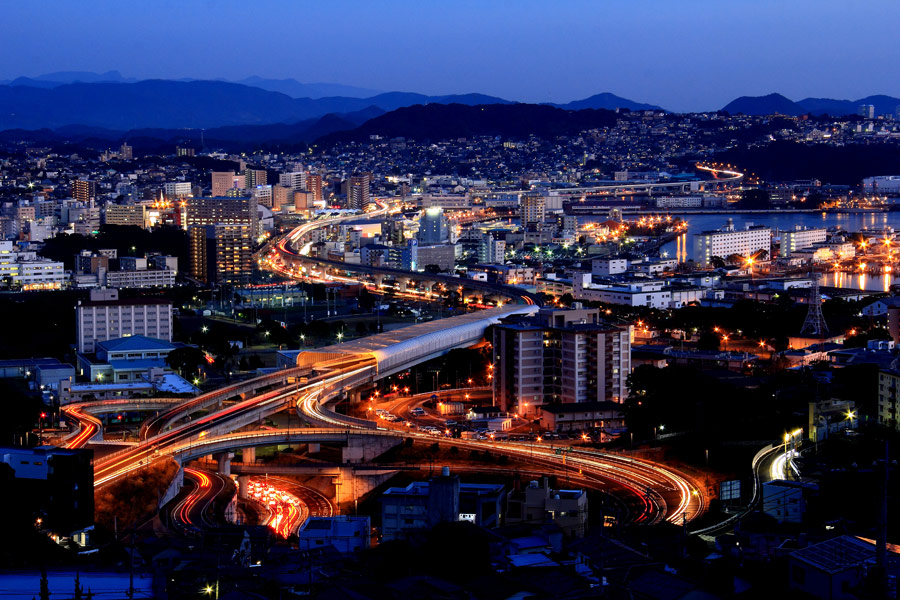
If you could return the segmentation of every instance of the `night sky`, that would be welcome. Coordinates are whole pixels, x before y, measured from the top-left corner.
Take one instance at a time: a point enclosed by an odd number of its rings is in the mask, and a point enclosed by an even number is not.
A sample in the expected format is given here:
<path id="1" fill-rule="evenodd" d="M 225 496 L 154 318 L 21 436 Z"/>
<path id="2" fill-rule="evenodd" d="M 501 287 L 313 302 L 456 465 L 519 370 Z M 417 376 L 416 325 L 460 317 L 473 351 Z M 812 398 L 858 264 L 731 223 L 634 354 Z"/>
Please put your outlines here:
<path id="1" fill-rule="evenodd" d="M 896 0 L 604 0 L 568 1 L 322 0 L 160 0 L 118 1 L 2 0 L 2 17 L 6 24 L 0 44 L 0 79 L 65 70 L 104 71 L 117 69 L 125 76 L 143 78 L 242 78 L 253 75 L 435 94 L 477 92 L 530 102 L 565 102 L 606 91 L 673 110 L 718 109 L 736 96 L 779 92 L 795 100 L 810 96 L 854 99 L 877 93 L 900 96 L 900 46 L 896 34 L 900 5 Z"/>

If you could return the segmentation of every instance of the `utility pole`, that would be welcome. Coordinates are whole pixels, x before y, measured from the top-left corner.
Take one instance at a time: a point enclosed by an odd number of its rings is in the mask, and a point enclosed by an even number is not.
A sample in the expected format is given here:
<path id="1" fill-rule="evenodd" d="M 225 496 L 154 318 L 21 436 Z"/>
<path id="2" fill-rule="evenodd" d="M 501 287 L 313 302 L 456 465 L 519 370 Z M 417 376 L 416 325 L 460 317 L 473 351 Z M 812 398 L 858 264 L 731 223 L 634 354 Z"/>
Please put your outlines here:
<path id="1" fill-rule="evenodd" d="M 876 596 L 881 597 L 887 597 L 887 548 L 888 491 L 890 463 L 889 442 L 885 439 L 884 472 L 882 482 L 882 487 L 879 502 L 876 547 L 876 566 L 873 583 Z"/>

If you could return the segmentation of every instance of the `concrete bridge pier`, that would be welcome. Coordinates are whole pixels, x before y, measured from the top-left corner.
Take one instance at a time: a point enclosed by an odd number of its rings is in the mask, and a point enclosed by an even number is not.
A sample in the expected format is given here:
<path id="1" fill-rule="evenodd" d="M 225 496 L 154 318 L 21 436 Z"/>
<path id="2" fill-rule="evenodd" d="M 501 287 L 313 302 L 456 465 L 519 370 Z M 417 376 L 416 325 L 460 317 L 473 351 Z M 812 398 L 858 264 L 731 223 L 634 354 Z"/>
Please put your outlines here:
<path id="1" fill-rule="evenodd" d="M 256 457 L 256 447 L 250 446 L 242 449 L 242 464 L 251 464 L 255 463 Z"/>
<path id="2" fill-rule="evenodd" d="M 331 482 L 334 490 L 333 501 L 340 505 L 355 503 L 364 496 L 394 476 L 398 472 L 393 470 L 359 471 L 351 467 L 341 467 L 337 476 L 332 478 Z"/>
<path id="3" fill-rule="evenodd" d="M 214 455 L 217 462 L 217 473 L 224 475 L 231 475 L 231 461 L 235 455 L 233 452 L 222 452 Z"/>
<path id="4" fill-rule="evenodd" d="M 350 439 L 347 444 L 342 450 L 342 462 L 347 463 L 360 463 L 372 460 L 392 448 L 404 442 L 402 437 L 396 436 L 373 436 L 369 438 L 361 438 L 355 437 Z"/>
<path id="5" fill-rule="evenodd" d="M 250 477 L 245 475 L 237 477 L 238 491 L 238 496 L 243 499 L 248 498 L 249 484 Z"/>

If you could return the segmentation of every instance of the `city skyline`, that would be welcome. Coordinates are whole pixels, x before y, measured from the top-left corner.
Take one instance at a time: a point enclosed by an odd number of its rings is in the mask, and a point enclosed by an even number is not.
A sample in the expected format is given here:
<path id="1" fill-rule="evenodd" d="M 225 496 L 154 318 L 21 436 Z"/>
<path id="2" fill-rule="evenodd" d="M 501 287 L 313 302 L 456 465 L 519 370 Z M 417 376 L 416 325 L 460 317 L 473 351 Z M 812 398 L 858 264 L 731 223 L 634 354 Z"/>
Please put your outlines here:
<path id="1" fill-rule="evenodd" d="M 482 93 L 517 101 L 562 103 L 606 92 L 680 112 L 718 109 L 737 97 L 780 93 L 796 101 L 809 96 L 852 100 L 874 94 L 900 95 L 887 27 L 900 10 L 893 2 L 870 2 L 853 10 L 838 2 L 797 2 L 771 10 L 758 10 L 760 3 L 737 2 L 724 7 L 703 0 L 673 5 L 653 1 L 640 8 L 619 1 L 596 5 L 577 1 L 551 7 L 527 1 L 512 11 L 466 3 L 422 6 L 398 0 L 385 7 L 347 1 L 323 6 L 291 6 L 269 1 L 256 5 L 256 28 L 247 29 L 239 4 L 230 2 L 218 3 L 214 12 L 203 1 L 162 6 L 121 6 L 101 1 L 77 8 L 58 2 L 38 16 L 31 6 L 8 6 L 9 19 L 19 24 L 9 35 L 9 49 L 0 60 L 0 77 L 7 79 L 63 70 L 96 71 L 118 70 L 130 77 L 175 79 L 184 78 L 241 80 L 246 77 L 293 78 L 303 82 L 330 82 L 388 91 L 409 91 L 427 94 Z M 216 43 L 265 30 L 253 44 Z M 85 29 L 103 32 L 86 46 L 76 33 Z M 302 43 L 297 45 L 296 26 L 303 23 L 322 25 L 302 28 Z M 143 35 L 135 37 L 128 32 L 139 21 Z"/>

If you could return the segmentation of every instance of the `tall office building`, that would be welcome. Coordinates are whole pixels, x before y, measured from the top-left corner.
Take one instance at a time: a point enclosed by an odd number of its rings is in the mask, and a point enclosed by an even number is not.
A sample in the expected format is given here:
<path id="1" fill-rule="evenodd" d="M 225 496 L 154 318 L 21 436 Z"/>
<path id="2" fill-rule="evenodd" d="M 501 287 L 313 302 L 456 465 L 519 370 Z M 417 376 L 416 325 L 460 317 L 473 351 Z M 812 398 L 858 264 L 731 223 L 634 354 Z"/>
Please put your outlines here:
<path id="1" fill-rule="evenodd" d="M 255 188 L 256 186 L 267 185 L 267 174 L 265 170 L 249 169 L 244 170 L 244 188 L 247 189 Z"/>
<path id="2" fill-rule="evenodd" d="M 89 203 L 96 198 L 97 192 L 96 182 L 88 180 L 79 179 L 71 182 L 70 189 L 70 193 L 71 197 L 81 202 Z"/>
<path id="3" fill-rule="evenodd" d="M 314 195 L 312 199 L 315 202 L 319 202 L 323 201 L 323 183 L 322 176 L 318 174 L 308 173 L 306 179 L 306 190 Z"/>
<path id="4" fill-rule="evenodd" d="M 599 309 L 561 309 L 543 308 L 535 315 L 509 317 L 493 328 L 493 370 L 494 404 L 504 411 L 515 411 L 523 415 L 534 416 L 540 407 L 548 404 L 602 402 L 607 401 L 622 402 L 627 394 L 626 379 L 630 371 L 630 329 L 601 322 Z"/>
<path id="5" fill-rule="evenodd" d="M 427 245 L 440 244 L 449 241 L 450 232 L 449 229 L 449 221 L 441 207 L 431 207 L 422 212 L 419 221 L 419 227 L 417 238 L 421 245 Z"/>
<path id="6" fill-rule="evenodd" d="M 133 147 L 127 144 L 128 143 L 123 143 L 120 148 L 119 153 L 119 157 L 123 160 L 133 160 Z"/>
<path id="7" fill-rule="evenodd" d="M 229 190 L 234 189 L 235 185 L 235 174 L 231 171 L 227 172 L 212 172 L 211 179 L 211 197 L 225 197 Z"/>
<path id="8" fill-rule="evenodd" d="M 540 194 L 526 193 L 521 197 L 520 206 L 520 212 L 521 224 L 524 228 L 530 225 L 538 225 L 544 222 L 545 214 L 545 203 L 544 198 Z"/>
<path id="9" fill-rule="evenodd" d="M 348 181 L 347 198 L 347 204 L 348 208 L 364 211 L 369 207 L 371 201 L 370 192 L 371 174 L 355 174 L 350 177 Z"/>
<path id="10" fill-rule="evenodd" d="M 189 228 L 191 269 L 192 277 L 206 284 L 220 284 L 240 286 L 249 284 L 252 271 L 252 238 L 249 225 L 220 223 L 211 225 L 194 225 Z"/>

